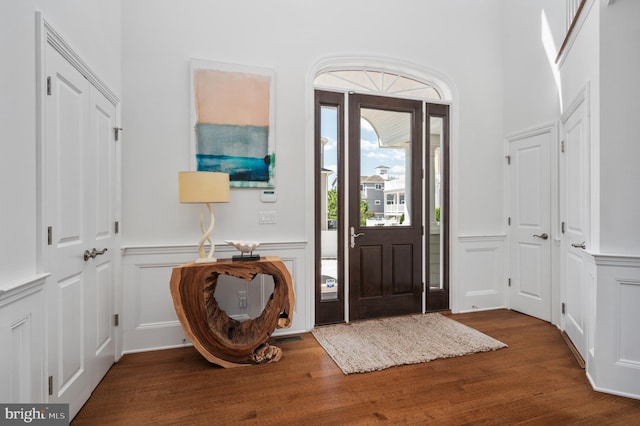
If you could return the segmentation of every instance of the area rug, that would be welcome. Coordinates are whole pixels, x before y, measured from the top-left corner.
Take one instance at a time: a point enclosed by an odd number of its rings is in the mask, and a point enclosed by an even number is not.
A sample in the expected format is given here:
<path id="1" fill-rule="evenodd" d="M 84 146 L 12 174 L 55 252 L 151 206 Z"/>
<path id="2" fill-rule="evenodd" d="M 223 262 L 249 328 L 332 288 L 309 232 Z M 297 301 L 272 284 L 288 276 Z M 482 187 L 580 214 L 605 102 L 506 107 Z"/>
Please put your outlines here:
<path id="1" fill-rule="evenodd" d="M 400 365 L 420 363 L 442 358 L 448 358 L 480 352 L 485 352 L 507 347 L 507 345 L 472 328 L 436 313 L 369 320 L 350 323 L 317 327 L 311 332 L 319 343 L 345 374 L 370 372 Z"/>

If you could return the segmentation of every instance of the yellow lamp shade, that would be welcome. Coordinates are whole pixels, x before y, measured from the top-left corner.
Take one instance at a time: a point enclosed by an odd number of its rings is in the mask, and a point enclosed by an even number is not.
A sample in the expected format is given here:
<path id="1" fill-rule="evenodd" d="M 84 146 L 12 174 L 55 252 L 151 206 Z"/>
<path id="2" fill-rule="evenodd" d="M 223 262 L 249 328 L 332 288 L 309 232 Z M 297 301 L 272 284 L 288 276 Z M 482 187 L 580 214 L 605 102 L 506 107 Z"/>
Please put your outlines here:
<path id="1" fill-rule="evenodd" d="M 227 173 L 215 172 L 205 172 L 199 171 L 197 172 L 179 172 L 179 201 L 182 203 L 206 203 L 229 202 L 230 196 L 229 176 Z"/>

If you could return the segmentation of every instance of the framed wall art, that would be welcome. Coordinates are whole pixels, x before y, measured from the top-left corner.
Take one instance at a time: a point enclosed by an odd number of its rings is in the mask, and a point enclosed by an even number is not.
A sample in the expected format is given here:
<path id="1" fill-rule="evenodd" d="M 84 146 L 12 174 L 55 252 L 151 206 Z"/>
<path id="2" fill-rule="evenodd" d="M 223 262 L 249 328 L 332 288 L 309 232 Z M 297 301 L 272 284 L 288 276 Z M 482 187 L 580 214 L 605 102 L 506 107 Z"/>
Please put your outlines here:
<path id="1" fill-rule="evenodd" d="M 192 119 L 191 145 L 192 149 L 192 168 L 197 171 L 211 171 L 229 173 L 231 187 L 274 187 L 275 151 L 274 121 L 275 111 L 274 99 L 275 76 L 273 70 L 205 60 L 191 59 L 190 64 Z"/>

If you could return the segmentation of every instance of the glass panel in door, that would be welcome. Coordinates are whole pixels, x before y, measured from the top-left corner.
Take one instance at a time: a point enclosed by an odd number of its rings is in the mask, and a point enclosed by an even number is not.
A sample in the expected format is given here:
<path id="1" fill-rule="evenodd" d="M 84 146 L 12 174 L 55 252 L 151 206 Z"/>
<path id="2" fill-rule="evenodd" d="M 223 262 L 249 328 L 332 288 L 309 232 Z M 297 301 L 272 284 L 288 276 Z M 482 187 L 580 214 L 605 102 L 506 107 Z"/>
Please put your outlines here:
<path id="1" fill-rule="evenodd" d="M 320 187 L 321 197 L 320 201 L 321 253 L 321 300 L 338 300 L 338 289 L 339 285 L 337 260 L 338 248 L 338 194 L 337 175 L 338 169 L 337 158 L 337 120 L 338 108 L 333 106 L 321 106 L 321 132 Z"/>
<path id="2" fill-rule="evenodd" d="M 448 273 L 449 255 L 448 180 L 448 151 L 449 147 L 448 134 L 448 115 L 449 107 L 445 105 L 426 104 L 426 145 L 429 150 L 425 153 L 426 171 L 426 192 L 428 199 L 425 203 L 425 216 L 426 220 L 425 233 L 426 260 L 427 266 L 426 277 L 427 283 L 426 290 L 426 305 L 427 311 L 436 311 L 449 309 L 449 294 Z"/>
<path id="3" fill-rule="evenodd" d="M 410 226 L 412 221 L 411 208 L 411 197 L 405 195 L 411 192 L 411 128 L 412 113 L 408 112 L 391 111 L 378 109 L 361 108 L 360 170 L 360 226 L 365 227 L 394 226 Z"/>
<path id="4" fill-rule="evenodd" d="M 441 267 L 442 263 L 442 219 L 445 212 L 442 210 L 442 145 L 442 125 L 443 119 L 440 117 L 429 117 L 430 124 L 429 141 L 429 165 L 428 169 L 430 173 L 428 181 L 429 191 L 430 207 L 428 212 L 429 222 L 428 254 L 429 270 L 428 282 L 429 290 L 439 290 L 443 289 L 443 284 Z"/>
<path id="5" fill-rule="evenodd" d="M 342 198 L 343 179 L 341 171 L 343 168 L 341 151 L 344 138 L 344 94 L 317 90 L 315 94 L 315 248 L 316 255 L 315 268 L 315 325 L 334 323 L 344 321 L 344 291 L 342 267 L 344 244 L 343 221 L 344 213 Z"/>

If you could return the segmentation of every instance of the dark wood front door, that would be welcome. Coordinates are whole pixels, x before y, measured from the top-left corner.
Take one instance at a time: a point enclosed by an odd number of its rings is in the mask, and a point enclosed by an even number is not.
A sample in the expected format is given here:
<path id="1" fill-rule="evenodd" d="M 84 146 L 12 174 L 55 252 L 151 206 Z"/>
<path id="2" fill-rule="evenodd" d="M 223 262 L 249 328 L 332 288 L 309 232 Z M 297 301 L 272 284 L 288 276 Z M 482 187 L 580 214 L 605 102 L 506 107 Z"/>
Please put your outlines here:
<path id="1" fill-rule="evenodd" d="M 353 94 L 349 98 L 349 160 L 348 207 L 349 226 L 347 230 L 349 241 L 349 316 L 352 320 L 422 312 L 422 192 L 423 188 L 422 167 L 422 101 Z"/>

